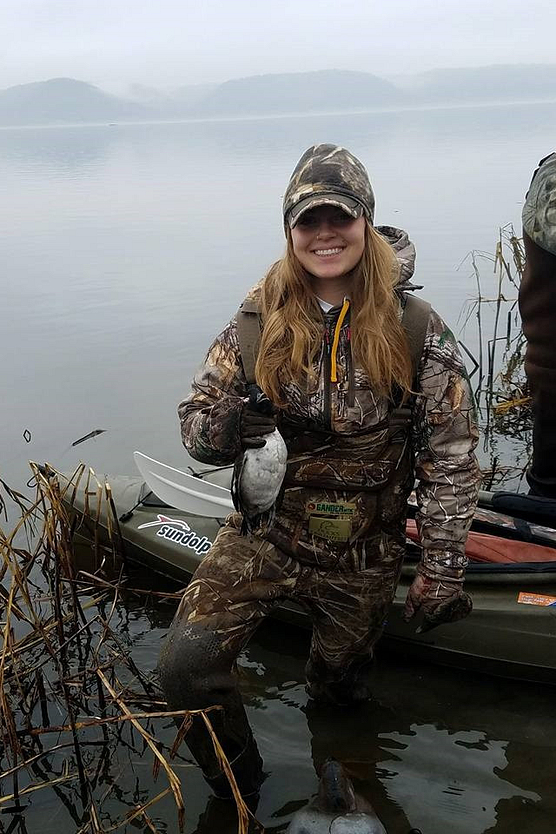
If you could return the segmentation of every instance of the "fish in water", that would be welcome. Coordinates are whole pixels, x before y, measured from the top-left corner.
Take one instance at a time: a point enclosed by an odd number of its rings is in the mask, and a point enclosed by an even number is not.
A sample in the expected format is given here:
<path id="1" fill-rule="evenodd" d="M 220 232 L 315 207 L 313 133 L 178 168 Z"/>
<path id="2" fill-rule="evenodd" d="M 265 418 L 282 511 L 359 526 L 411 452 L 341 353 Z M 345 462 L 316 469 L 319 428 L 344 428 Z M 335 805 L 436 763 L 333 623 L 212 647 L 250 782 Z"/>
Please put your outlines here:
<path id="1" fill-rule="evenodd" d="M 356 794 L 352 783 L 340 763 L 333 759 L 328 759 L 323 766 L 317 795 L 308 805 L 296 812 L 286 830 L 287 834 L 387 834 L 386 830 L 368 801 Z"/>
<path id="2" fill-rule="evenodd" d="M 267 528 L 273 521 L 276 502 L 280 493 L 286 472 L 287 460 L 287 447 L 279 431 L 275 430 L 264 436 L 264 447 L 246 449 L 234 468 L 232 487 L 232 495 L 236 509 L 243 514 L 242 532 L 246 533 L 261 528 Z M 272 403 L 257 386 L 253 386 L 250 396 L 250 407 L 267 414 L 274 412 Z"/>
<path id="3" fill-rule="evenodd" d="M 285 834 L 387 834 L 386 830 L 369 802 L 355 793 L 353 785 L 340 763 L 333 759 L 327 759 L 322 768 L 317 796 L 306 806 L 295 813 L 287 829 Z M 412 828 L 407 834 L 421 834 L 420 830 Z"/>

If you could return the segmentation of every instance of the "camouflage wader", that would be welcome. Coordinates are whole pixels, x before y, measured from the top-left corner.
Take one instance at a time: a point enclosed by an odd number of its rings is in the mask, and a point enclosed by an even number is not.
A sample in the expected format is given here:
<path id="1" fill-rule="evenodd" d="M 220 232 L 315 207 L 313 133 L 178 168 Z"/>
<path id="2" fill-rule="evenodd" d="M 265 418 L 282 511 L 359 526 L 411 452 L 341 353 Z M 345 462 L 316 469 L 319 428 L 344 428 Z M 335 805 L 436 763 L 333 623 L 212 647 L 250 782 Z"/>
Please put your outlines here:
<path id="1" fill-rule="evenodd" d="M 398 581 L 405 549 L 406 502 L 415 476 L 419 479 L 417 521 L 423 549 L 422 567 L 430 573 L 463 576 L 466 563 L 465 540 L 476 502 L 480 472 L 473 452 L 478 439 L 472 394 L 456 340 L 437 313 L 430 311 L 415 387 L 417 394 L 412 412 L 396 410 L 385 396 L 377 396 L 366 373 L 353 361 L 350 318 L 337 308 L 323 314 L 316 298 L 311 298 L 307 312 L 322 329 L 323 336 L 309 378 L 284 383 L 279 428 L 288 446 L 288 469 L 283 500 L 274 523 L 264 538 L 239 536 L 240 518 L 231 515 L 187 588 L 162 651 L 158 670 L 170 708 L 201 708 L 220 703 L 225 709 L 212 714 L 215 728 L 244 795 L 258 790 L 262 767 L 233 674 L 236 658 L 262 619 L 280 602 L 291 599 L 306 608 L 313 622 L 313 633 L 307 670 L 308 690 L 312 698 L 345 704 L 368 697 L 364 678 Z M 203 365 L 194 378 L 192 392 L 179 406 L 183 443 L 194 459 L 216 466 L 233 464 L 242 452 L 240 422 L 249 387 L 235 317 L 213 343 Z M 310 147 L 298 162 L 283 199 L 284 225 L 294 226 L 303 211 L 329 202 L 352 216 L 374 221 L 374 196 L 364 166 L 346 150 L 332 145 Z M 405 231 L 380 225 L 374 230 L 388 241 L 396 258 L 397 292 L 401 318 L 415 263 L 415 250 Z M 227 793 L 205 726 L 195 721 L 185 739 L 217 795 Z M 261 285 L 255 286 L 247 297 L 257 310 Z"/>
<path id="2" fill-rule="evenodd" d="M 465 539 L 477 496 L 478 467 L 472 451 L 477 441 L 472 397 L 453 335 L 432 311 L 418 386 L 426 394 L 417 398 L 411 421 L 374 396 L 359 368 L 351 369 L 346 328 L 341 331 L 338 360 L 339 384 L 334 386 L 329 407 L 331 430 L 322 425 L 327 396 L 322 373 L 310 394 L 292 386 L 287 392 L 289 410 L 278 425 L 288 446 L 289 463 L 284 500 L 266 539 L 239 537 L 240 516 L 231 516 L 187 588 L 161 654 L 158 670 L 170 708 L 200 708 L 221 703 L 226 709 L 213 714 L 214 725 L 244 795 L 257 790 L 263 769 L 233 675 L 236 658 L 262 619 L 279 603 L 290 598 L 305 607 L 313 620 L 313 636 L 307 672 L 309 694 L 318 699 L 344 703 L 367 696 L 364 676 L 395 590 L 405 550 L 406 501 L 416 473 L 420 479 L 418 520 L 424 549 L 423 564 L 462 570 L 465 566 Z M 208 463 L 229 464 L 240 451 L 233 418 L 239 414 L 246 386 L 239 355 L 234 321 L 212 346 L 205 365 L 195 379 L 193 393 L 180 407 L 184 441 L 191 454 Z M 352 503 L 349 542 L 328 542 L 310 534 L 307 514 L 310 503 Z M 205 726 L 195 721 L 185 740 L 217 795 L 227 795 L 227 780 L 220 772 Z"/>
<path id="3" fill-rule="evenodd" d="M 260 775 L 260 762 L 241 700 L 233 669 L 238 655 L 261 622 L 277 604 L 289 599 L 301 605 L 311 617 L 313 627 L 310 654 L 306 669 L 309 695 L 317 700 L 346 705 L 369 697 L 365 676 L 396 588 L 405 550 L 404 531 L 407 499 L 413 483 L 412 455 L 409 440 L 410 410 L 399 409 L 373 431 L 332 440 L 329 434 L 318 437 L 293 425 L 282 426 L 291 454 L 282 507 L 266 539 L 240 536 L 241 517 L 236 513 L 229 518 L 195 574 L 182 599 L 160 659 L 159 670 L 170 708 L 199 708 L 221 703 L 224 712 L 213 713 L 215 729 L 245 793 L 252 791 Z M 310 533 L 309 527 L 310 508 L 324 505 L 349 506 L 349 541 L 332 542 Z M 186 741 L 216 793 L 226 791 L 206 729 L 198 723 L 188 733 Z"/>

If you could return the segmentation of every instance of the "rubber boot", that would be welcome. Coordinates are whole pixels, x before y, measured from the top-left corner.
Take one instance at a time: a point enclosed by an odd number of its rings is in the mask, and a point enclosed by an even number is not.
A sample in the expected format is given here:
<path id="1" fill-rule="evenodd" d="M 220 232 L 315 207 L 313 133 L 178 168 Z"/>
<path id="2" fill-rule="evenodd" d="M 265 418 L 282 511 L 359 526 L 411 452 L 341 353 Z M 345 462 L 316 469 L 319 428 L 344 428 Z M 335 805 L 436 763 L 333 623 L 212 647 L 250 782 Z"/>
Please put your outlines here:
<path id="1" fill-rule="evenodd" d="M 306 684 L 306 691 L 309 697 L 319 703 L 340 706 L 348 706 L 363 703 L 372 699 L 372 693 L 370 688 L 365 682 L 357 681 L 359 682 L 346 684 L 342 682 L 335 683 L 313 682 Z"/>
<path id="2" fill-rule="evenodd" d="M 372 657 L 353 665 L 350 669 L 343 671 L 342 675 L 333 677 L 330 670 L 323 664 L 310 659 L 306 666 L 306 673 L 307 681 L 306 690 L 309 697 L 316 702 L 324 704 L 331 704 L 339 706 L 348 706 L 363 703 L 371 699 L 372 694 L 369 682 L 370 671 L 373 661 Z"/>
<path id="3" fill-rule="evenodd" d="M 194 834 L 226 834 L 237 834 L 238 828 L 238 817 L 236 804 L 228 799 L 223 799 L 212 796 L 208 799 L 204 812 L 200 815 Z M 259 799 L 259 794 L 254 794 L 248 798 L 244 798 L 249 811 L 255 816 Z M 249 826 L 249 831 L 254 830 L 255 826 Z"/>
<path id="4" fill-rule="evenodd" d="M 254 739 L 251 734 L 244 748 L 230 763 L 231 768 L 241 795 L 245 799 L 257 796 L 264 777 L 263 769 L 263 762 Z M 229 780 L 224 772 L 220 771 L 217 775 L 211 776 L 204 774 L 204 778 L 217 798 L 228 799 L 233 798 L 233 793 Z"/>

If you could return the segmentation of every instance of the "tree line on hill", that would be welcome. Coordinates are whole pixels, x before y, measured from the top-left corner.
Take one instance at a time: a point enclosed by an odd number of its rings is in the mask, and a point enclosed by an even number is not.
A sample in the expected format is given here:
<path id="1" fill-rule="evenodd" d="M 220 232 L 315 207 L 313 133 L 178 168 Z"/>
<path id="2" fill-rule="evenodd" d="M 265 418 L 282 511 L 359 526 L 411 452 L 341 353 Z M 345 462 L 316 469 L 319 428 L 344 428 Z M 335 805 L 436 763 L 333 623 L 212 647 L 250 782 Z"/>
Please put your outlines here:
<path id="1" fill-rule="evenodd" d="M 419 74 L 383 78 L 370 73 L 341 70 L 325 70 L 314 72 L 261 75 L 227 81 L 221 84 L 187 85 L 167 94 L 142 85 L 132 85 L 126 98 L 114 96 L 87 82 L 68 78 L 59 78 L 10 87 L 0 92 L 0 126 L 41 124 L 118 122 L 240 117 L 286 114 L 363 111 L 378 108 L 395 108 L 511 101 L 556 101 L 556 65 L 496 65 L 485 67 L 433 70 Z"/>

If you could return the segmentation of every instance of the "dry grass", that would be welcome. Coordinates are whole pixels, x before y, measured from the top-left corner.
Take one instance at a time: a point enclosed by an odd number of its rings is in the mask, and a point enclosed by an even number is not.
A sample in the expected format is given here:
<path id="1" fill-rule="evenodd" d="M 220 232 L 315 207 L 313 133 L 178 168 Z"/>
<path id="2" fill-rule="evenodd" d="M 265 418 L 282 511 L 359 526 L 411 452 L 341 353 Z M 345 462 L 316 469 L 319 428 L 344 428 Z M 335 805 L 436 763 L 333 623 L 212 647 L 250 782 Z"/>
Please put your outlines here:
<path id="1" fill-rule="evenodd" d="M 532 421 L 531 399 L 524 370 L 526 341 L 523 335 L 517 304 L 517 296 L 524 265 L 524 253 L 522 240 L 516 236 L 511 225 L 500 229 L 494 255 L 474 251 L 469 256 L 478 293 L 465 307 L 464 328 L 474 320 L 476 328 L 476 358 L 467 350 L 475 365 L 472 380 L 480 415 L 484 451 L 488 454 L 489 466 L 484 469 L 485 487 L 489 489 L 504 482 L 521 481 L 530 462 Z M 510 444 L 518 460 L 514 466 L 506 463 Z M 489 267 L 494 280 L 484 275 Z"/>
<path id="2" fill-rule="evenodd" d="M 0 526 L 0 600 L 3 643 L 0 658 L 0 729 L 4 746 L 1 767 L 0 814 L 13 817 L 7 830 L 0 819 L 0 831 L 25 831 L 25 811 L 34 795 L 47 791 L 65 806 L 79 834 L 98 834 L 120 830 L 168 831 L 167 823 L 153 817 L 159 802 L 171 798 L 175 808 L 175 831 L 184 831 L 186 803 L 175 767 L 179 764 L 181 743 L 195 712 L 167 712 L 154 677 L 139 669 L 117 628 L 122 593 L 129 593 L 122 575 L 117 583 L 102 577 L 102 568 L 109 555 L 93 530 L 92 543 L 100 568 L 97 572 L 80 574 L 75 568 L 72 541 L 78 520 L 63 501 L 74 497 L 80 483 L 93 498 L 89 510 L 98 526 L 102 508 L 108 520 L 114 551 L 121 549 L 122 541 L 110 486 L 99 482 L 92 471 L 81 466 L 63 487 L 54 470 L 31 463 L 36 490 L 34 500 L 27 499 L 0 480 L 0 510 L 6 522 L 13 511 L 18 519 L 9 530 Z M 149 795 L 153 779 L 142 785 L 137 775 L 133 791 L 121 762 L 129 753 L 152 756 L 154 780 L 160 772 L 168 786 Z M 212 738 L 218 759 L 229 779 L 238 808 L 238 833 L 247 834 L 250 814 L 240 796 L 230 767 L 210 724 L 210 708 L 199 712 Z M 169 719 L 184 716 L 177 738 L 168 729 Z"/>

